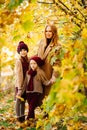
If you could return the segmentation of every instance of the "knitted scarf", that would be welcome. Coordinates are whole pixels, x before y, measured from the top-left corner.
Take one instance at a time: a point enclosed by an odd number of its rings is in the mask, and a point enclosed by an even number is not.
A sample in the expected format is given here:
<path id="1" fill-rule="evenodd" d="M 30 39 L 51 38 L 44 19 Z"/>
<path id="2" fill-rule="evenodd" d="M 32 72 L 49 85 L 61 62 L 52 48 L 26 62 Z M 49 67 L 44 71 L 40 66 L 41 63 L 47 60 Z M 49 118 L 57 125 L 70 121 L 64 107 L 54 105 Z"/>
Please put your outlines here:
<path id="1" fill-rule="evenodd" d="M 34 88 L 33 81 L 34 76 L 38 73 L 37 72 L 32 70 L 31 68 L 28 73 L 30 75 L 30 79 L 28 84 L 26 88 L 26 91 L 33 91 Z"/>

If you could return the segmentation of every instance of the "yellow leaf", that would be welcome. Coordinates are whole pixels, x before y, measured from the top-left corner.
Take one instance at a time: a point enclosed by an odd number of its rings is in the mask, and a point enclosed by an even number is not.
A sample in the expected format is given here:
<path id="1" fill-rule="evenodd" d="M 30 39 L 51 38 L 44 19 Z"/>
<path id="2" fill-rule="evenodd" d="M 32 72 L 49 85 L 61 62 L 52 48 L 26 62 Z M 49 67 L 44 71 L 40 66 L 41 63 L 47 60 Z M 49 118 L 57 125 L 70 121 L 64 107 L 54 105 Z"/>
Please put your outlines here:
<path id="1" fill-rule="evenodd" d="M 19 96 L 15 96 L 22 101 L 24 101 L 24 98 L 23 98 Z"/>
<path id="2" fill-rule="evenodd" d="M 84 28 L 81 35 L 82 35 L 82 38 L 87 38 L 87 28 Z"/>

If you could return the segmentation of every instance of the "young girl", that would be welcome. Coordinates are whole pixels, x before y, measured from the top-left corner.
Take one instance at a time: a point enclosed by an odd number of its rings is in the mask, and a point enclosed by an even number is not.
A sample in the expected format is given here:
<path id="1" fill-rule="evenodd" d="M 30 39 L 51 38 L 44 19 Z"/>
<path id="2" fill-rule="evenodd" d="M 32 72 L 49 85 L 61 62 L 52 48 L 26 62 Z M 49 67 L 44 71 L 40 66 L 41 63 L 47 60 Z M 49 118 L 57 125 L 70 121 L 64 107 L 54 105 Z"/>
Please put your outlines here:
<path id="1" fill-rule="evenodd" d="M 43 70 L 39 68 L 43 65 L 43 60 L 40 60 L 42 59 L 36 56 L 35 56 L 31 58 L 30 59 L 30 70 L 27 72 L 26 77 L 24 84 L 25 87 L 26 85 L 27 102 L 28 100 L 29 109 L 27 119 L 31 118 L 35 118 L 35 114 L 34 111 L 38 104 L 38 101 L 40 97 L 43 92 L 43 89 L 42 84 L 47 86 L 48 85 L 50 84 L 50 81 L 48 81 Z"/>
<path id="2" fill-rule="evenodd" d="M 29 67 L 29 61 L 27 56 L 28 52 L 28 46 L 22 41 L 20 41 L 18 47 L 17 46 L 17 51 L 20 57 L 16 62 L 15 66 L 15 70 L 16 84 L 16 100 L 15 109 L 17 118 L 19 122 L 23 122 L 25 119 L 24 113 L 25 111 L 25 107 L 26 93 L 23 89 L 23 85 L 25 78 L 26 73 Z M 24 101 L 21 100 L 23 97 Z"/>

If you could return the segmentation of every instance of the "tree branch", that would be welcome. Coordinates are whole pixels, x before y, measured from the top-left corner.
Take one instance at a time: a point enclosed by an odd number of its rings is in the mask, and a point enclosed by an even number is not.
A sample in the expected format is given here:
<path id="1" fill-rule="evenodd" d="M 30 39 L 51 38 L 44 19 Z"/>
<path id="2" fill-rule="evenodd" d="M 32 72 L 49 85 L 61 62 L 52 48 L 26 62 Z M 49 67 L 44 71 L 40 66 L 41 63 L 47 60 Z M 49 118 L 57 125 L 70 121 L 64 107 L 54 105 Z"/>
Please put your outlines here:
<path id="1" fill-rule="evenodd" d="M 42 2 L 38 0 L 37 3 L 46 4 L 54 4 L 55 2 L 55 0 L 52 1 L 54 2 L 46 2 L 42 1 Z"/>
<path id="2" fill-rule="evenodd" d="M 62 1 L 58 0 L 58 3 L 57 2 L 54 3 L 59 7 L 60 7 L 60 9 L 62 9 L 66 14 L 73 15 L 76 19 L 80 20 L 81 22 L 86 22 L 85 21 L 77 17 L 77 15 L 67 7 Z M 59 2 L 61 5 L 59 5 Z M 61 6 L 61 5 L 63 5 Z M 62 7 L 63 6 L 63 7 Z"/>

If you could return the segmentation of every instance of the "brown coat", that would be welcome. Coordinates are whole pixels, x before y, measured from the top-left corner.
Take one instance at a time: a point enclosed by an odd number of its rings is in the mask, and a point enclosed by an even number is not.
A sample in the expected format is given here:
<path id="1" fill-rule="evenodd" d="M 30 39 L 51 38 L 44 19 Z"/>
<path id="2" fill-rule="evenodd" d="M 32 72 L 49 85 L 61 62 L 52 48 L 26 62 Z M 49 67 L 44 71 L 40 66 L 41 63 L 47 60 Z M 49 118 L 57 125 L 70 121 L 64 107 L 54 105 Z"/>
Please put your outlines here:
<path id="1" fill-rule="evenodd" d="M 33 79 L 34 90 L 32 91 L 26 91 L 26 93 L 35 93 L 33 92 L 43 93 L 43 85 L 47 86 L 49 83 L 43 70 L 39 68 L 37 69 L 37 73 Z M 30 79 L 30 74 L 29 76 L 28 71 L 26 75 L 26 76 L 23 87 L 24 87 L 24 90 L 28 84 Z"/>
<path id="2" fill-rule="evenodd" d="M 48 80 L 52 78 L 52 76 L 56 77 L 57 75 L 55 71 L 54 72 L 53 67 L 50 63 L 50 60 L 49 59 L 50 53 L 53 49 L 54 48 L 53 44 L 49 44 L 47 48 L 46 47 L 46 51 L 45 49 L 46 45 L 46 40 L 44 39 L 42 39 L 39 44 L 39 46 L 38 53 L 37 53 L 39 57 L 45 61 L 45 63 L 42 68 L 46 73 L 46 75 L 48 79 Z M 47 87 L 45 89 L 45 95 L 49 95 L 48 94 L 50 90 L 51 86 Z M 62 45 L 58 44 L 55 46 L 59 49 L 62 47 L 60 46 Z M 58 51 L 58 50 L 57 49 L 57 51 Z M 45 51 L 44 51 L 44 50 L 45 50 Z"/>

